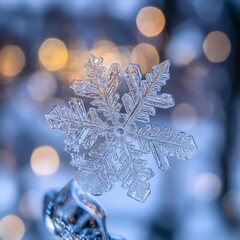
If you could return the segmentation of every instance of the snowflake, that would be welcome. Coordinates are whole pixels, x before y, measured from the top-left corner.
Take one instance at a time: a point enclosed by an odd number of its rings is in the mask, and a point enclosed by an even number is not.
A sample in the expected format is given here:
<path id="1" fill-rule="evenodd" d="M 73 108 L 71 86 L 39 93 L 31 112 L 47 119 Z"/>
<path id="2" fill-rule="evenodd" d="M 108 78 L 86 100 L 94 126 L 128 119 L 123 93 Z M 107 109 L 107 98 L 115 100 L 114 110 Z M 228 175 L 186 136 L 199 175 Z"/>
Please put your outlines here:
<path id="1" fill-rule="evenodd" d="M 115 182 L 120 181 L 123 188 L 127 189 L 127 194 L 131 197 L 143 203 L 150 193 L 150 185 L 149 181 L 154 175 L 153 171 L 147 167 L 147 161 L 142 159 L 143 155 L 148 154 L 152 154 L 159 168 L 163 170 L 169 169 L 169 164 L 168 159 L 170 155 L 182 160 L 189 159 L 194 155 L 197 150 L 196 145 L 192 136 L 188 136 L 184 133 L 175 133 L 170 128 L 160 129 L 160 126 L 151 126 L 149 116 L 153 116 L 157 113 L 155 108 L 162 108 L 166 109 L 174 106 L 174 100 L 172 95 L 164 93 L 160 93 L 161 89 L 169 78 L 169 66 L 170 64 L 168 60 L 154 66 L 152 72 L 146 73 L 146 79 L 142 79 L 141 71 L 139 66 L 135 64 L 130 64 L 124 73 L 124 77 L 128 86 L 129 92 L 124 94 L 120 100 L 120 95 L 116 92 L 122 80 L 121 70 L 119 64 L 112 64 L 108 71 L 102 64 L 104 59 L 90 54 L 84 68 L 85 77 L 89 80 L 74 80 L 70 87 L 78 96 L 90 98 L 92 107 L 91 106 L 87 112 L 82 99 L 78 98 L 71 98 L 69 101 L 70 108 L 55 106 L 50 113 L 45 115 L 51 127 L 57 129 L 65 135 L 66 151 L 71 154 L 71 165 L 76 166 L 75 175 L 82 191 L 91 193 L 94 195 L 100 195 L 110 190 L 113 186 Z"/>

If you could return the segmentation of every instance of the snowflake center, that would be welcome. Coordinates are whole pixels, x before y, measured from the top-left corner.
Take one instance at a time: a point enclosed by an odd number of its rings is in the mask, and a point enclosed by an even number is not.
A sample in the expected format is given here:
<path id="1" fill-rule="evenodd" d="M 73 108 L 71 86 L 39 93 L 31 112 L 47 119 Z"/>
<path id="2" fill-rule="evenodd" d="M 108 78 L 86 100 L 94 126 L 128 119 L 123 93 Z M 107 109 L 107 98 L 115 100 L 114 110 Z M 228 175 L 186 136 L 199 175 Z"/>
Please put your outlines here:
<path id="1" fill-rule="evenodd" d="M 115 132 L 116 136 L 118 137 L 123 136 L 125 132 L 123 128 L 121 127 L 120 127 L 116 129 Z"/>

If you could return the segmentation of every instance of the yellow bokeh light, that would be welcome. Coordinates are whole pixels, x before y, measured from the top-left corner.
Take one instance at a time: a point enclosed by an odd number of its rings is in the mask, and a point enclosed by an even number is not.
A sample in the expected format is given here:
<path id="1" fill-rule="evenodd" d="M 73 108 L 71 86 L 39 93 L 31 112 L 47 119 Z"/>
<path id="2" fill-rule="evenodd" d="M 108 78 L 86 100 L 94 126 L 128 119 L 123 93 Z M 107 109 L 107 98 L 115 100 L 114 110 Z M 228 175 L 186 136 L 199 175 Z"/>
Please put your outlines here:
<path id="1" fill-rule="evenodd" d="M 118 47 L 112 42 L 108 40 L 101 40 L 96 42 L 90 51 L 90 52 L 96 56 L 100 56 L 103 57 L 104 61 L 104 66 L 108 68 L 110 67 L 112 63 L 117 63 L 121 64 L 122 62 L 120 53 Z"/>
<path id="2" fill-rule="evenodd" d="M 14 77 L 18 75 L 22 70 L 24 67 L 26 63 L 26 60 L 24 52 L 17 46 L 12 45 L 8 45 L 1 49 L 0 54 L 0 74 L 7 77 Z"/>
<path id="3" fill-rule="evenodd" d="M 163 12 L 159 9 L 155 7 L 143 7 L 139 12 L 136 19 L 136 23 L 139 30 L 142 34 L 148 37 L 153 37 L 159 35 L 163 30 L 165 26 L 165 18 Z"/>
<path id="4" fill-rule="evenodd" d="M 153 65 L 158 64 L 160 60 L 159 55 L 157 49 L 153 46 L 149 44 L 144 43 L 140 43 L 142 44 L 139 44 L 135 47 L 134 48 L 131 57 L 131 62 L 139 64 L 141 68 L 143 75 L 152 70 Z"/>
<path id="5" fill-rule="evenodd" d="M 100 40 L 96 42 L 93 46 L 91 50 L 91 54 L 92 53 L 97 56 L 102 56 L 110 52 L 111 50 L 112 52 L 112 49 L 116 50 L 116 46 L 112 41 L 108 40 Z"/>
<path id="6" fill-rule="evenodd" d="M 43 146 L 36 148 L 33 152 L 31 158 L 31 166 L 33 171 L 38 175 L 50 175 L 56 172 L 59 166 L 59 158 L 58 154 L 54 148 L 50 146 Z"/>
<path id="7" fill-rule="evenodd" d="M 104 56 L 104 66 L 108 67 L 106 68 L 110 68 L 110 67 L 113 63 L 117 63 L 121 65 L 122 65 L 122 59 L 120 54 L 118 53 L 120 52 L 114 51 L 112 52 L 106 53 Z"/>
<path id="8" fill-rule="evenodd" d="M 205 39 L 203 45 L 203 49 L 205 54 L 209 61 L 216 63 L 222 62 L 226 60 L 228 57 L 231 51 L 231 43 L 228 37 L 225 33 L 218 31 L 214 31 L 210 33 L 209 33 Z"/>
<path id="9" fill-rule="evenodd" d="M 133 47 L 131 46 L 121 46 L 119 47 L 119 51 L 121 58 L 121 63 L 122 69 L 126 69 L 127 67 L 131 62 L 131 56 L 133 49 Z"/>
<path id="10" fill-rule="evenodd" d="M 69 83 L 73 82 L 73 80 L 77 78 L 82 80 L 85 79 L 84 74 L 84 65 L 87 59 L 88 53 L 85 42 L 81 41 L 75 41 L 71 43 L 69 47 L 69 58 L 67 64 L 64 69 L 59 72 L 59 78 L 63 81 Z"/>
<path id="11" fill-rule="evenodd" d="M 50 38 L 46 40 L 45 40 L 40 47 L 38 54 L 39 60 L 43 67 L 49 71 L 57 71 L 63 68 L 67 64 L 68 58 L 68 51 L 65 45 L 61 40 L 54 38 Z"/>
<path id="12" fill-rule="evenodd" d="M 0 238 L 4 240 L 18 240 L 22 239 L 25 233 L 25 227 L 23 221 L 18 217 L 14 215 L 8 215 L 6 216 L 0 220 Z"/>

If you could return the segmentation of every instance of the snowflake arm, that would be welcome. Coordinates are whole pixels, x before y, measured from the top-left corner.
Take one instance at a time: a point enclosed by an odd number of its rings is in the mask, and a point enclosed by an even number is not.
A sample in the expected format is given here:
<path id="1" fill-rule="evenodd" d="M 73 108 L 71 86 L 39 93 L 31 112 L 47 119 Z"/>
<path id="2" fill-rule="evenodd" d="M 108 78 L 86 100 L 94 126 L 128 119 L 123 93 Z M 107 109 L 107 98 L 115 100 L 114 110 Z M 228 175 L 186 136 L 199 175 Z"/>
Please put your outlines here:
<path id="1" fill-rule="evenodd" d="M 170 166 L 169 165 L 168 158 L 174 156 L 181 160 L 187 160 L 191 158 L 197 151 L 197 147 L 192 136 L 187 136 L 184 132 L 176 133 L 174 132 L 168 127 L 162 130 L 157 126 L 152 127 L 149 123 L 142 128 L 134 132 L 128 134 L 133 137 L 138 143 L 140 148 L 146 154 L 151 152 L 153 155 L 159 168 L 163 170 L 168 170 Z"/>
<path id="2" fill-rule="evenodd" d="M 108 72 L 107 72 L 106 68 L 102 66 L 103 59 L 90 54 L 87 62 L 85 65 L 85 77 L 90 80 L 83 81 L 85 80 L 76 80 L 72 83 L 70 87 L 74 90 L 75 94 L 84 97 L 94 98 L 90 104 L 97 108 L 98 111 L 103 113 L 103 114 L 107 119 L 107 121 L 110 121 L 115 125 L 119 124 L 119 113 L 121 109 L 122 105 L 118 102 L 120 97 L 116 91 L 121 81 L 121 70 L 119 64 L 112 64 Z"/>
<path id="3" fill-rule="evenodd" d="M 152 72 L 149 72 L 146 76 L 146 80 L 142 80 L 142 76 L 140 68 L 138 65 L 134 64 L 129 65 L 129 66 L 125 72 L 125 76 L 128 86 L 130 93 L 124 95 L 122 98 L 123 103 L 126 110 L 127 114 L 125 125 L 128 126 L 132 126 L 135 128 L 137 122 L 149 123 L 150 121 L 149 116 L 154 116 L 156 112 L 154 107 L 163 108 L 169 108 L 174 106 L 174 99 L 172 95 L 164 93 L 165 94 L 159 94 L 161 87 L 165 85 L 167 80 L 169 79 L 169 68 L 170 62 L 167 60 L 162 63 L 155 65 Z"/>
<path id="4" fill-rule="evenodd" d="M 150 187 L 148 180 L 154 176 L 154 172 L 150 169 L 145 167 L 147 161 L 140 159 L 142 152 L 136 149 L 134 145 L 129 142 L 123 141 L 123 138 L 121 141 L 121 152 L 119 160 L 121 166 L 119 170 L 119 178 L 122 182 L 122 187 L 128 189 L 128 195 L 133 198 L 141 202 L 144 202 L 151 192 Z"/>
<path id="5" fill-rule="evenodd" d="M 53 129 L 57 129 L 61 132 L 65 134 L 65 142 L 67 146 L 67 151 L 78 151 L 79 145 L 83 145 L 85 149 L 91 148 L 96 141 L 99 136 L 104 136 L 108 131 L 112 131 L 112 128 L 102 121 L 97 114 L 96 109 L 92 108 L 89 109 L 88 114 L 86 111 L 82 99 L 71 98 L 69 101 L 70 108 L 65 107 L 61 108 L 58 106 L 54 107 L 50 113 L 46 114 L 46 117 L 49 124 Z"/>
<path id="6" fill-rule="evenodd" d="M 116 180 L 117 170 L 114 164 L 114 160 L 115 162 L 117 158 L 114 142 L 107 141 L 99 145 L 98 149 L 94 150 L 92 149 L 87 156 L 84 154 L 78 155 L 72 154 L 72 158 L 71 165 L 77 167 L 75 171 L 75 175 L 83 192 L 88 192 L 94 195 L 100 195 L 108 191 L 112 188 L 113 184 Z"/>

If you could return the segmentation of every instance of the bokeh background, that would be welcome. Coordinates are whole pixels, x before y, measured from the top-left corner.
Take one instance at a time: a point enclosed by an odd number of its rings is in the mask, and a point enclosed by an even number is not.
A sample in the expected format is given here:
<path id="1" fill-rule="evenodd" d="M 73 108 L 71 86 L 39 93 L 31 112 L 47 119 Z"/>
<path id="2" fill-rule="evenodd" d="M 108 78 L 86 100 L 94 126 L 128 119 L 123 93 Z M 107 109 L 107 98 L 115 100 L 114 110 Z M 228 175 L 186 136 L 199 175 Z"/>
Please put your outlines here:
<path id="1" fill-rule="evenodd" d="M 114 62 L 120 63 L 124 70 L 129 62 L 137 63 L 141 66 L 143 74 L 148 73 L 153 65 L 168 58 L 171 62 L 171 79 L 163 90 L 175 96 L 176 106 L 168 110 L 158 110 L 152 121 L 163 127 L 167 125 L 178 131 L 185 131 L 194 137 L 200 151 L 189 161 L 179 161 L 173 158 L 170 162 L 172 167 L 168 172 L 161 171 L 154 165 L 155 176 L 151 181 L 152 193 L 143 205 L 127 197 L 126 192 L 117 186 L 110 192 L 96 199 L 107 210 L 109 231 L 123 236 L 128 240 L 214 240 L 240 240 L 240 97 L 239 93 L 240 71 L 240 1 L 236 0 L 93 0 L 70 0 L 66 1 L 48 0 L 0 0 L 0 240 L 42 240 L 53 239 L 46 229 L 42 219 L 42 198 L 48 190 L 62 188 L 73 176 L 73 168 L 69 166 L 70 156 L 64 152 L 63 136 L 49 127 L 44 116 L 55 105 L 65 106 L 69 98 L 75 94 L 69 88 L 70 82 L 75 78 L 85 79 L 83 72 L 83 66 L 89 52 L 104 57 L 107 68 Z"/>

